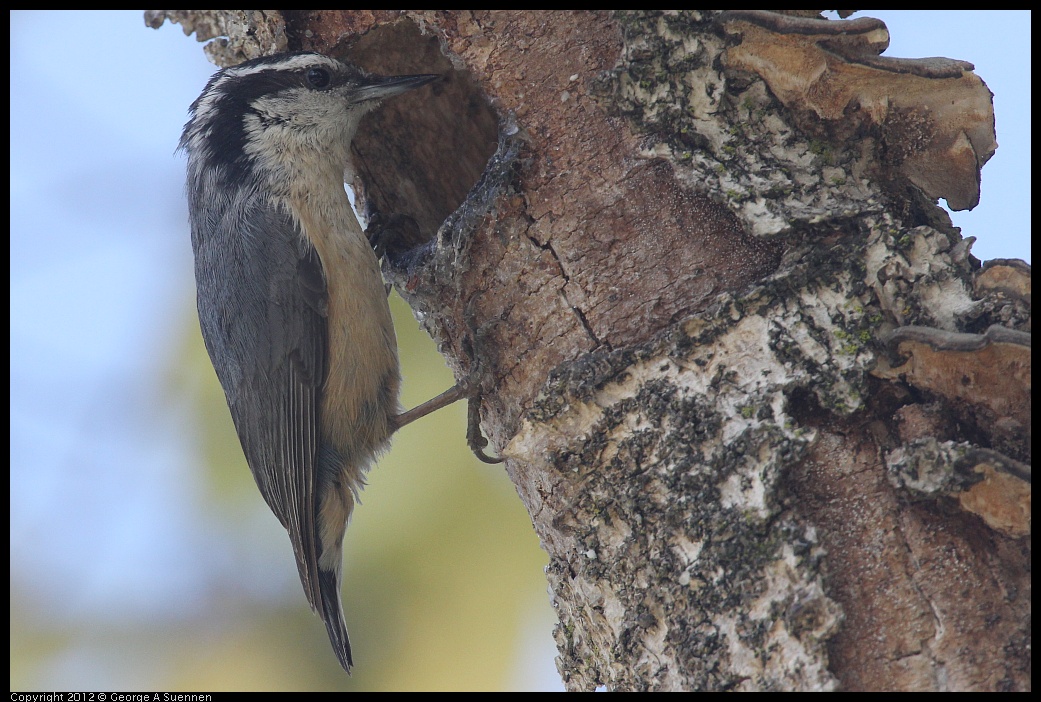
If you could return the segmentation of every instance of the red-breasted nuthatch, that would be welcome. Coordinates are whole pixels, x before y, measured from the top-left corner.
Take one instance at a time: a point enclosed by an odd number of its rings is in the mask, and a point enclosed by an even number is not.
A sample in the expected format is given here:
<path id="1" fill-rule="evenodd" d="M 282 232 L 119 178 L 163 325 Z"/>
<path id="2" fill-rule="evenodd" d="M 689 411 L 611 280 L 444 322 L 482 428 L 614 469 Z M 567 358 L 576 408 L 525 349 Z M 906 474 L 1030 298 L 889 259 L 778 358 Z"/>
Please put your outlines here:
<path id="1" fill-rule="evenodd" d="M 400 378 L 394 329 L 378 262 L 354 215 L 343 186 L 351 142 L 361 117 L 385 99 L 432 82 L 438 75 L 378 77 L 318 53 L 298 53 L 257 59 L 217 72 L 193 104 L 179 146 L 188 154 L 187 185 L 201 327 L 208 351 L 224 391 L 249 467 L 267 504 L 290 534 L 303 587 L 311 607 L 323 618 L 339 662 L 349 672 L 353 660 L 340 599 L 342 538 L 367 469 L 395 429 L 424 413 L 400 415 L 398 401 Z"/>

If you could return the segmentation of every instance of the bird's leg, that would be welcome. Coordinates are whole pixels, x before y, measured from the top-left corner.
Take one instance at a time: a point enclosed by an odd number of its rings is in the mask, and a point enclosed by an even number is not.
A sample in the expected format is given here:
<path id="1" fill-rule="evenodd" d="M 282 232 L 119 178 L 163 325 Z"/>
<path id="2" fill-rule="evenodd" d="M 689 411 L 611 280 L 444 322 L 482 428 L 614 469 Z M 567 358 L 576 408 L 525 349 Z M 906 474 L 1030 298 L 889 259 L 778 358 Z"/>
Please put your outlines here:
<path id="1" fill-rule="evenodd" d="M 392 421 L 392 429 L 395 431 L 429 414 L 468 396 L 469 392 L 469 383 L 464 382 L 456 385 L 435 397 L 394 417 Z"/>
<path id="2" fill-rule="evenodd" d="M 473 299 L 466 308 L 465 316 L 472 335 L 469 340 L 464 340 L 464 348 L 468 351 L 472 361 L 471 371 L 469 377 L 437 396 L 392 418 L 391 423 L 391 434 L 405 426 L 435 411 L 464 398 L 468 399 L 468 411 L 467 442 L 471 450 L 478 459 L 485 463 L 495 464 L 504 462 L 503 457 L 490 457 L 483 450 L 489 444 L 480 427 L 481 420 L 480 409 L 482 396 L 481 381 L 483 374 L 481 360 L 474 352 L 473 339 L 479 337 L 481 330 L 476 328 L 474 320 Z M 370 222 L 375 221 L 376 227 L 370 227 L 370 243 L 377 238 L 381 223 L 378 213 L 372 212 Z M 391 288 L 388 284 L 388 295 Z"/>
<path id="3" fill-rule="evenodd" d="M 464 398 L 468 399 L 468 415 L 467 438 L 468 445 L 476 457 L 483 462 L 491 464 L 503 463 L 504 458 L 487 456 L 484 450 L 488 443 L 480 428 L 480 405 L 481 395 L 478 385 L 467 379 L 435 397 L 394 417 L 392 421 L 392 433 L 414 421 Z"/>

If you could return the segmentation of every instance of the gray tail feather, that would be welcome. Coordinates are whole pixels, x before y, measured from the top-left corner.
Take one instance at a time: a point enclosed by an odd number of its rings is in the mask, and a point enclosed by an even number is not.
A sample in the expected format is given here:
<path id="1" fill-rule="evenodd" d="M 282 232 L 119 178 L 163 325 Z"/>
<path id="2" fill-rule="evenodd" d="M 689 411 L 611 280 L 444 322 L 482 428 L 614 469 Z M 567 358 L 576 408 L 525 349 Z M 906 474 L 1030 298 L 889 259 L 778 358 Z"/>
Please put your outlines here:
<path id="1" fill-rule="evenodd" d="M 346 672 L 350 674 L 353 663 L 350 643 L 340 600 L 339 581 L 338 574 L 334 571 L 318 568 L 318 576 L 322 605 L 321 615 L 325 623 L 332 647 L 340 663 Z"/>

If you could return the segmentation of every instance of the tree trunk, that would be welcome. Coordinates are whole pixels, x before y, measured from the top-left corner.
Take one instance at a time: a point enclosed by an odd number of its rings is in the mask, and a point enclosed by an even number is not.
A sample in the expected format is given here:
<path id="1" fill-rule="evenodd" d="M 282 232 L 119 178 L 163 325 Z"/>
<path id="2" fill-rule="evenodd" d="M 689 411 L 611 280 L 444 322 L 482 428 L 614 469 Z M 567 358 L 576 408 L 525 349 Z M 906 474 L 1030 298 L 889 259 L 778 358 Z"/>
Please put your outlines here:
<path id="1" fill-rule="evenodd" d="M 948 690 L 1030 689 L 1030 454 L 1029 267 L 1018 261 L 978 262 L 935 200 L 963 210 L 978 203 L 980 169 L 996 148 L 990 92 L 964 61 L 885 59 L 888 34 L 878 19 L 828 20 L 762 11 L 606 14 L 554 12 L 325 12 L 241 15 L 216 51 L 228 62 L 287 48 L 325 51 L 382 74 L 443 72 L 433 98 L 407 95 L 374 115 L 357 138 L 356 188 L 382 230 L 385 275 L 407 299 L 460 378 L 480 377 L 483 428 L 501 455 L 547 552 L 561 674 L 568 689 L 671 690 Z"/>

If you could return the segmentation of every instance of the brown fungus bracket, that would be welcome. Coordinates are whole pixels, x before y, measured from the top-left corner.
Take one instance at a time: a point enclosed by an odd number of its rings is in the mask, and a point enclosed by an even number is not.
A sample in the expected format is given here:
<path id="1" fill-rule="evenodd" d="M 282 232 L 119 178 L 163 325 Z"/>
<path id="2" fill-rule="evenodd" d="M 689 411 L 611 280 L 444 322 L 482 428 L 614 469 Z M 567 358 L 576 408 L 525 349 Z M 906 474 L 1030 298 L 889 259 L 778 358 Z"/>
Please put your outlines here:
<path id="1" fill-rule="evenodd" d="M 725 12 L 720 19 L 724 32 L 740 41 L 725 52 L 725 67 L 759 74 L 783 105 L 802 117 L 802 128 L 840 137 L 877 135 L 877 160 L 890 166 L 932 199 L 944 198 L 953 210 L 971 209 L 979 203 L 980 170 L 997 148 L 991 93 L 968 62 L 942 58 L 902 59 L 879 56 L 889 46 L 889 33 L 882 21 L 871 18 L 834 21 L 796 17 L 765 11 L 746 10 Z"/>
<path id="2" fill-rule="evenodd" d="M 1031 497 L 1029 465 L 1015 458 L 1029 459 L 1031 409 L 1030 334 L 993 325 L 983 335 L 956 333 L 925 327 L 901 327 L 890 333 L 885 341 L 905 362 L 893 368 L 882 362 L 874 375 L 891 380 L 899 379 L 941 404 L 942 412 L 974 427 L 976 433 L 1001 451 L 983 448 L 965 442 L 939 441 L 933 436 L 915 438 L 888 453 L 886 460 L 891 483 L 913 495 L 949 495 L 957 498 L 962 508 L 978 515 L 992 528 L 1017 538 L 1030 534 Z"/>
<path id="3" fill-rule="evenodd" d="M 914 388 L 941 400 L 963 421 L 971 423 L 991 444 L 1016 457 L 1029 460 L 1031 408 L 1030 395 L 1031 385 L 1030 334 L 994 325 L 984 335 L 956 333 L 925 327 L 900 327 L 887 336 L 888 345 L 908 360 L 898 367 L 887 367 L 882 361 L 874 372 L 877 377 L 902 380 Z"/>
<path id="4" fill-rule="evenodd" d="M 983 267 L 975 276 L 973 288 L 974 297 L 980 300 L 988 318 L 997 323 L 1026 332 L 1031 332 L 1030 316 L 1031 298 L 1031 274 L 1030 265 L 1019 259 L 994 259 L 984 263 Z"/>
<path id="5" fill-rule="evenodd" d="M 977 515 L 991 528 L 1013 538 L 1028 536 L 1031 530 L 1031 467 L 993 450 L 979 448 L 963 442 L 947 441 L 941 442 L 931 437 L 915 440 L 886 454 L 887 473 L 890 483 L 913 501 L 917 501 L 948 497 L 955 499 L 962 509 Z"/>

